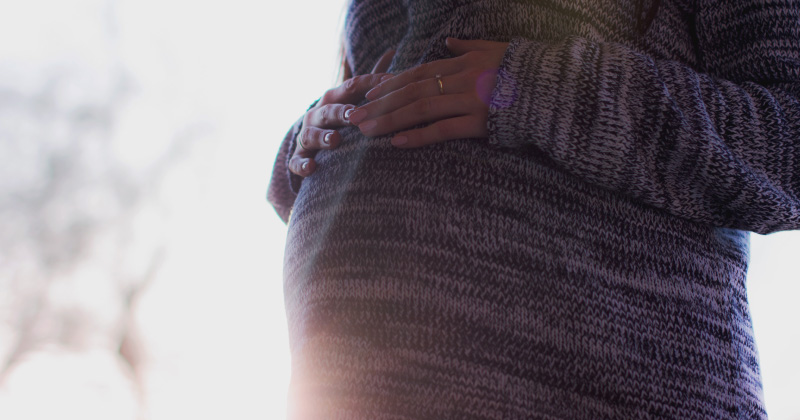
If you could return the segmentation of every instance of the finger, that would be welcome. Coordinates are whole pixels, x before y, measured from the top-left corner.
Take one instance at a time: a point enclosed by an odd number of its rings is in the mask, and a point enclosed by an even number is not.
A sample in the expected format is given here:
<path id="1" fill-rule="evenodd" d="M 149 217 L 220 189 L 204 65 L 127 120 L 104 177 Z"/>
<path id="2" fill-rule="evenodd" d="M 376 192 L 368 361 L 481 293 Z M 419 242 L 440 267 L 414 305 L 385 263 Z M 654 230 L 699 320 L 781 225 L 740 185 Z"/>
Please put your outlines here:
<path id="1" fill-rule="evenodd" d="M 449 37 L 446 40 L 446 46 L 454 55 L 459 56 L 471 51 L 493 50 L 501 48 L 505 50 L 507 47 L 508 43 L 482 40 L 465 40 Z"/>
<path id="2" fill-rule="evenodd" d="M 335 103 L 333 104 L 327 104 L 310 110 L 306 115 L 304 122 L 305 127 L 314 127 L 326 129 L 334 129 L 350 125 L 349 118 L 356 107 L 354 105 Z"/>
<path id="3" fill-rule="evenodd" d="M 319 103 L 319 106 L 330 104 L 355 104 L 361 101 L 367 92 L 379 84 L 382 80 L 386 80 L 392 77 L 392 74 L 378 73 L 358 76 L 348 79 L 338 87 L 328 90 L 323 96 Z"/>
<path id="4" fill-rule="evenodd" d="M 373 68 L 371 72 L 372 74 L 379 73 L 385 73 L 388 69 L 396 52 L 393 48 L 385 52 L 378 61 Z"/>
<path id="5" fill-rule="evenodd" d="M 343 48 L 342 53 L 345 56 L 342 61 L 342 77 L 341 82 L 343 83 L 344 81 L 349 79 L 353 77 L 352 72 L 352 70 L 348 61 L 345 53 Z"/>
<path id="6" fill-rule="evenodd" d="M 303 177 L 311 175 L 316 169 L 316 163 L 313 158 L 308 158 L 295 154 L 290 160 L 289 164 L 289 168 L 291 172 Z"/>
<path id="7" fill-rule="evenodd" d="M 462 94 L 460 95 L 449 95 L 429 97 L 421 99 L 392 112 L 364 122 L 358 126 L 362 133 L 369 136 L 378 136 L 405 129 L 417 125 L 468 114 L 477 109 L 474 102 L 479 101 L 474 95 Z"/>
<path id="8" fill-rule="evenodd" d="M 468 85 L 464 79 L 458 75 L 441 78 L 441 88 L 437 78 L 432 78 L 409 84 L 378 99 L 358 108 L 350 117 L 351 124 L 356 124 L 369 119 L 374 119 L 384 114 L 394 111 L 424 98 L 438 96 L 444 94 L 450 95 L 464 93 L 468 91 Z"/>
<path id="9" fill-rule="evenodd" d="M 401 148 L 414 148 L 449 140 L 469 138 L 484 137 L 488 136 L 488 130 L 486 127 L 486 120 L 477 117 L 473 115 L 468 115 L 438 121 L 423 128 L 397 133 L 391 140 L 391 145 Z"/>
<path id="10" fill-rule="evenodd" d="M 383 81 L 374 88 L 366 93 L 366 98 L 370 100 L 375 100 L 389 93 L 399 89 L 411 83 L 433 78 L 438 74 L 443 76 L 455 74 L 463 68 L 463 61 L 457 58 L 452 59 L 443 59 L 420 65 L 405 71 L 393 77 Z"/>
<path id="11" fill-rule="evenodd" d="M 336 130 L 327 130 L 314 127 L 305 127 L 299 134 L 297 139 L 298 143 L 298 148 L 308 152 L 315 152 L 322 149 L 331 149 L 337 147 L 342 139 Z"/>

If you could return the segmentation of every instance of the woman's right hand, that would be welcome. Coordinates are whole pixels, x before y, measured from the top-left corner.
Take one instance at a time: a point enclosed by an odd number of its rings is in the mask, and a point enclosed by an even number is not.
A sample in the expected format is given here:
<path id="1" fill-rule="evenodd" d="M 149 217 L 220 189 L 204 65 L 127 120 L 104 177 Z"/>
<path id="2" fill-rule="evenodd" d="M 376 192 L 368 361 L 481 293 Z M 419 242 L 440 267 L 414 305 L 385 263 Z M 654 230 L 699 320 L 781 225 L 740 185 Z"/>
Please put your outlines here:
<path id="1" fill-rule="evenodd" d="M 297 137 L 297 143 L 294 153 L 289 162 L 290 171 L 300 176 L 305 177 L 311 175 L 316 169 L 316 163 L 313 158 L 319 150 L 337 148 L 342 138 L 336 129 L 350 125 L 349 117 L 358 103 L 364 99 L 366 93 L 383 81 L 393 76 L 385 73 L 389 66 L 394 55 L 395 50 L 388 50 L 378 61 L 373 69 L 372 73 L 347 79 L 339 86 L 327 91 L 316 105 L 307 111 L 303 119 L 302 128 Z"/>

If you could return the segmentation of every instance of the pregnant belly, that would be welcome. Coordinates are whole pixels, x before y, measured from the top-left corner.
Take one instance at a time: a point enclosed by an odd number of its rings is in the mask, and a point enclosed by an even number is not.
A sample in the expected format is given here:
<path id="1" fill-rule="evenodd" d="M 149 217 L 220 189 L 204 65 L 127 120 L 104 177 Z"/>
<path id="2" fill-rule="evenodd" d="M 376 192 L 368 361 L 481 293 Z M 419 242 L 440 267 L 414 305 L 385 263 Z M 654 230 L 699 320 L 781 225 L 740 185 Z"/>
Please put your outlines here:
<path id="1" fill-rule="evenodd" d="M 314 255 L 314 267 L 329 267 L 329 259 L 345 255 L 366 257 L 373 264 L 381 264 L 380 270 L 414 270 L 407 262 L 435 260 L 454 262 L 461 258 L 480 261 L 487 266 L 500 263 L 511 266 L 533 264 L 535 260 L 551 262 L 564 250 L 552 240 L 566 224 L 572 224 L 563 197 L 571 185 L 538 180 L 555 171 L 533 155 L 493 148 L 478 139 L 453 141 L 424 148 L 402 150 L 391 147 L 387 138 L 369 139 L 360 136 L 356 130 L 345 130 L 342 148 L 318 154 L 319 170 L 304 182 L 294 208 L 288 243 L 287 258 L 297 255 Z M 312 269 L 305 257 L 302 266 Z"/>
<path id="2" fill-rule="evenodd" d="M 532 150 L 501 150 L 476 140 L 455 141 L 410 151 L 392 148 L 386 139 L 365 139 L 354 130 L 346 130 L 341 148 L 318 155 L 319 170 L 303 183 L 290 224 L 285 259 L 285 295 L 293 358 L 292 396 L 296 410 L 312 410 L 314 417 L 336 415 L 348 418 L 388 418 L 374 413 L 417 418 L 533 418 L 532 412 L 577 418 L 584 416 L 634 418 L 655 399 L 678 395 L 682 406 L 704 406 L 729 384 L 734 367 L 714 355 L 730 350 L 726 303 L 730 298 L 728 282 L 744 277 L 734 272 L 736 266 L 714 258 L 715 232 L 631 203 L 623 197 L 587 185 L 553 168 Z M 686 393 L 671 389 L 671 376 L 680 377 Z M 649 378 L 648 386 L 629 381 L 631 377 Z M 709 261 L 696 256 L 707 251 Z"/>

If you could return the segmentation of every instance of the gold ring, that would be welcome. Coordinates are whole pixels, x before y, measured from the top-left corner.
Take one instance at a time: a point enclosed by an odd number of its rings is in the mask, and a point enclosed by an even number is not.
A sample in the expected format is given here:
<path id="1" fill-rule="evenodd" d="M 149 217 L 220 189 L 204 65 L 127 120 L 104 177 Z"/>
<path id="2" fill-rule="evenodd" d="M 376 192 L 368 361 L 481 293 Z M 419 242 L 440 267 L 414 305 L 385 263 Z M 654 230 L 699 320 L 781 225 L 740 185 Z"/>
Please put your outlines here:
<path id="1" fill-rule="evenodd" d="M 444 91 L 443 82 L 440 74 L 436 74 L 435 77 L 439 87 L 439 91 L 440 95 L 444 95 Z"/>

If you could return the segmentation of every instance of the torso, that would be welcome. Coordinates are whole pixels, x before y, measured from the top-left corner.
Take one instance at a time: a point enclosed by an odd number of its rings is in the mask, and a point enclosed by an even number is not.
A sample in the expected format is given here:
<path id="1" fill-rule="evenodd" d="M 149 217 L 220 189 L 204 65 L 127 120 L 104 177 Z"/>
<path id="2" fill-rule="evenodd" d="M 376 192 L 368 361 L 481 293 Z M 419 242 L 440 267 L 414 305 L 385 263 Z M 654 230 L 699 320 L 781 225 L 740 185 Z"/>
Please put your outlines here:
<path id="1" fill-rule="evenodd" d="M 453 141 L 415 150 L 398 150 L 388 145 L 388 138 L 366 139 L 355 129 L 344 129 L 342 147 L 318 154 L 319 171 L 304 181 L 294 208 L 286 250 L 286 301 L 293 356 L 292 396 L 297 418 L 396 419 L 456 419 L 739 418 L 744 403 L 761 413 L 757 363 L 749 363 L 755 356 L 744 289 L 748 234 L 693 223 L 588 184 L 560 170 L 534 150 L 494 148 L 477 139 Z M 508 41 L 513 35 L 553 41 L 569 35 L 622 43 L 657 57 L 699 66 L 688 7 L 666 0 L 643 40 L 626 28 L 636 24 L 634 14 L 616 11 L 616 1 L 373 1 L 355 0 L 347 21 L 349 57 L 357 74 L 367 72 L 387 48 L 398 47 L 391 72 L 447 56 L 445 36 Z"/>

